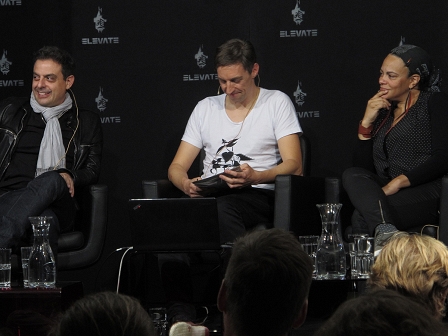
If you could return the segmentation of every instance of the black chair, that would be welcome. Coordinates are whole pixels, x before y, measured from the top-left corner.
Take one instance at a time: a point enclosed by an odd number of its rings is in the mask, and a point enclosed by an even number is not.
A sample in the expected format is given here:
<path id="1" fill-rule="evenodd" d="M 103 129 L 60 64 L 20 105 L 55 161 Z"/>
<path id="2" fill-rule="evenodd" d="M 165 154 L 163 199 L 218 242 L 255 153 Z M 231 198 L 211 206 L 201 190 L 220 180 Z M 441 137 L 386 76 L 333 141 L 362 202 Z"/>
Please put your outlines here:
<path id="1" fill-rule="evenodd" d="M 105 239 L 107 222 L 107 212 L 108 188 L 104 185 L 92 185 L 76 192 L 75 194 L 80 207 L 75 223 L 74 231 L 61 234 L 58 241 L 57 271 L 80 268 L 88 266 L 96 262 L 100 257 L 103 247 Z"/>

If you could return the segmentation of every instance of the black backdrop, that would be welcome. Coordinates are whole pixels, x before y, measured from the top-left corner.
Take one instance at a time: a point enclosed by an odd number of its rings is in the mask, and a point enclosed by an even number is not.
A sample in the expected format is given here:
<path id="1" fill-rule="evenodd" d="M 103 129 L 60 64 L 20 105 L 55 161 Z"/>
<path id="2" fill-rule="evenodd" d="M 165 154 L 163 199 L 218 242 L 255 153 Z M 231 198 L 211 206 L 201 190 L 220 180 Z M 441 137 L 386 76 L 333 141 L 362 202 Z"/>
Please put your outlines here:
<path id="1" fill-rule="evenodd" d="M 289 95 L 294 102 L 304 132 L 311 141 L 312 153 L 311 172 L 319 176 L 338 176 L 350 165 L 352 144 L 356 136 L 357 124 L 368 100 L 378 89 L 377 78 L 382 60 L 400 41 L 421 46 L 431 54 L 443 73 L 448 74 L 448 1 L 432 0 L 426 4 L 416 0 L 339 1 L 307 0 L 284 0 L 280 1 L 252 0 L 241 1 L 193 0 L 110 1 L 100 0 L 0 0 L 0 54 L 0 99 L 13 95 L 30 95 L 32 53 L 44 45 L 57 45 L 70 51 L 75 56 L 78 65 L 74 90 L 79 105 L 99 113 L 102 118 L 105 142 L 102 172 L 100 182 L 109 186 L 110 194 L 108 232 L 102 260 L 92 267 L 82 270 L 64 272 L 60 278 L 83 280 L 87 292 L 113 285 L 119 258 L 118 253 L 107 258 L 116 248 L 130 245 L 129 222 L 126 207 L 127 199 L 141 197 L 140 182 L 144 179 L 165 178 L 168 166 L 175 153 L 188 118 L 197 101 L 216 92 L 218 87 L 213 62 L 215 48 L 228 39 L 235 37 L 250 39 L 256 47 L 260 65 L 261 86 L 270 89 L 278 89 Z M 300 93 L 301 101 L 295 102 L 294 92 Z M 198 65 L 196 55 L 206 62 Z M 293 12 L 298 12 L 295 22 Z"/>

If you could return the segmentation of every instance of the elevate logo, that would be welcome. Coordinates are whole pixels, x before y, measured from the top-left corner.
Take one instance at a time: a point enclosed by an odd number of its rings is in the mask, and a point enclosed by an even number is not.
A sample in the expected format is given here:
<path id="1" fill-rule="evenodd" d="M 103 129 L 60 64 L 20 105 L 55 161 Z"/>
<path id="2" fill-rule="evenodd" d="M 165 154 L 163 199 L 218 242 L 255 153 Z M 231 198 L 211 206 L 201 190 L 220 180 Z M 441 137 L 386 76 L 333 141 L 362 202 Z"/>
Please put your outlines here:
<path id="1" fill-rule="evenodd" d="M 295 96 L 295 101 L 298 107 L 300 108 L 305 102 L 305 97 L 308 95 L 302 90 L 301 85 L 303 84 L 299 81 L 298 80 L 298 85 L 296 91 L 293 92 L 294 98 Z M 299 118 L 306 118 L 319 117 L 321 112 L 317 111 L 296 111 L 297 114 Z"/>
<path id="2" fill-rule="evenodd" d="M 7 75 L 10 70 L 10 66 L 13 64 L 7 58 L 7 51 L 3 49 L 3 54 L 0 60 L 0 71 L 3 75 Z M 0 82 L 0 87 L 19 87 L 24 86 L 24 80 L 15 80 L 7 79 L 5 80 L 1 79 Z"/>
<path id="3" fill-rule="evenodd" d="M 20 6 L 22 5 L 22 1 L 20 0 L 0 0 L 0 6 Z"/>
<path id="4" fill-rule="evenodd" d="M 282 38 L 299 37 L 315 37 L 319 34 L 317 29 L 296 29 L 294 30 L 284 30 L 280 31 L 280 37 Z M 300 7 L 300 1 L 296 0 L 296 5 L 294 9 L 292 9 L 291 13 L 293 17 L 293 22 L 297 25 L 301 25 L 301 24 L 304 20 L 305 11 L 303 11 Z"/>
<path id="5" fill-rule="evenodd" d="M 184 74 L 183 77 L 183 81 L 199 81 L 212 80 L 216 80 L 218 79 L 217 74 Z M 201 45 L 198 51 L 194 56 L 197 66 L 201 69 L 203 69 L 206 65 L 206 64 L 208 57 L 203 51 L 203 45 Z"/>
<path id="6" fill-rule="evenodd" d="M 119 37 L 94 37 L 92 38 L 82 38 L 82 44 L 85 45 L 91 45 L 114 44 L 118 44 L 119 42 Z M 98 7 L 98 11 L 96 17 L 93 18 L 94 26 L 98 33 L 102 33 L 106 28 L 105 29 L 105 24 L 107 21 L 102 15 L 102 8 Z"/>
<path id="7" fill-rule="evenodd" d="M 108 101 L 109 100 L 105 98 L 103 94 L 103 89 L 104 88 L 100 87 L 98 96 L 94 99 L 97 105 L 97 109 L 101 112 L 99 113 L 103 113 L 107 107 L 106 105 Z M 100 117 L 101 123 L 120 123 L 121 121 L 121 117 L 119 116 L 112 117 L 108 116 L 104 116 L 106 117 Z"/>

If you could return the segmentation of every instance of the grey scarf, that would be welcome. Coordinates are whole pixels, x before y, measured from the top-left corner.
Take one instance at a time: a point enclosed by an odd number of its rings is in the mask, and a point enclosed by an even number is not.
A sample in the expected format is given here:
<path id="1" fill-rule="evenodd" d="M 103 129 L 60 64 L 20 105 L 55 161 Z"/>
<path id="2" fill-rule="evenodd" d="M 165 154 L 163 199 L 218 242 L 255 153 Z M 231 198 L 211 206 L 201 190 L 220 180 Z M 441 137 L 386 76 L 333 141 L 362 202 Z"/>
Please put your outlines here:
<path id="1" fill-rule="evenodd" d="M 57 167 L 64 168 L 66 163 L 65 156 L 65 148 L 63 142 L 62 133 L 58 119 L 68 110 L 72 108 L 72 100 L 69 94 L 67 92 L 63 103 L 57 106 L 51 107 L 45 107 L 40 105 L 36 100 L 32 92 L 30 102 L 32 108 L 35 113 L 41 113 L 46 125 L 42 141 L 40 147 L 36 170 L 36 177 L 47 171 L 56 169 Z"/>

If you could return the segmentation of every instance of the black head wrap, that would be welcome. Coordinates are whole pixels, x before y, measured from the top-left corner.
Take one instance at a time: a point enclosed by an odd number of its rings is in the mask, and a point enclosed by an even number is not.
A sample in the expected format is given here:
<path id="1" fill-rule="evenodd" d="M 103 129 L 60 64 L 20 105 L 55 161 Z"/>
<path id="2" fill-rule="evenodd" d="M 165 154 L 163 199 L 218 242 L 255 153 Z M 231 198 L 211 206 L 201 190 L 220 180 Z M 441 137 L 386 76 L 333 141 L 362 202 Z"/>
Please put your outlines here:
<path id="1" fill-rule="evenodd" d="M 438 92 L 440 91 L 439 87 L 441 80 L 439 70 L 434 68 L 430 55 L 426 51 L 419 47 L 412 45 L 403 44 L 391 50 L 390 54 L 400 57 L 408 68 L 410 76 L 416 74 L 420 75 L 419 89 L 423 91 L 433 91 Z"/>

